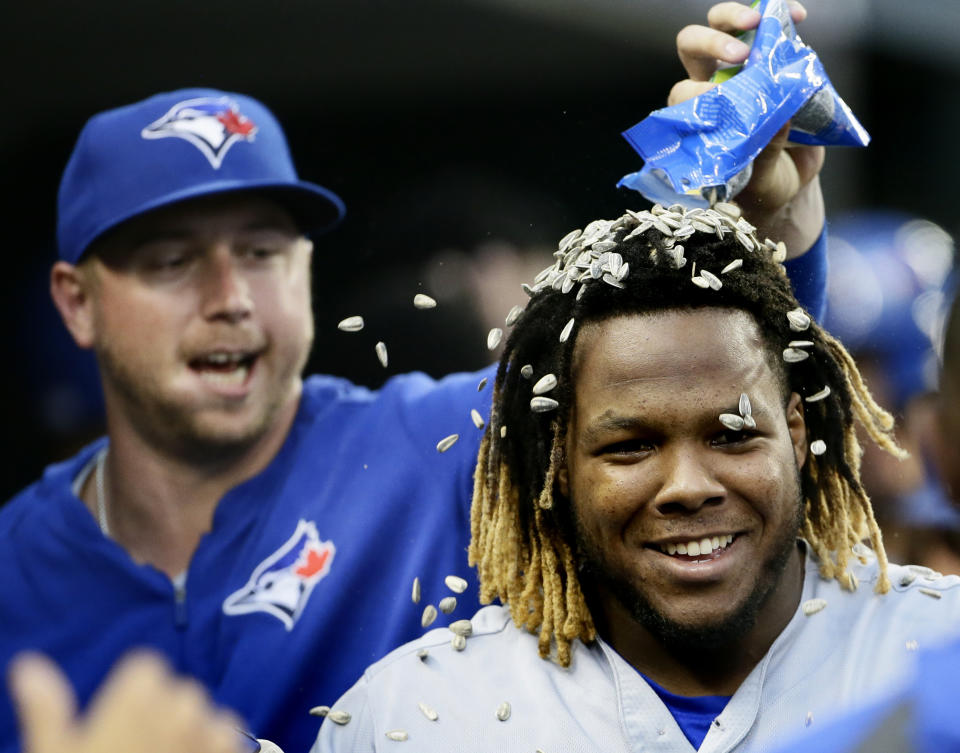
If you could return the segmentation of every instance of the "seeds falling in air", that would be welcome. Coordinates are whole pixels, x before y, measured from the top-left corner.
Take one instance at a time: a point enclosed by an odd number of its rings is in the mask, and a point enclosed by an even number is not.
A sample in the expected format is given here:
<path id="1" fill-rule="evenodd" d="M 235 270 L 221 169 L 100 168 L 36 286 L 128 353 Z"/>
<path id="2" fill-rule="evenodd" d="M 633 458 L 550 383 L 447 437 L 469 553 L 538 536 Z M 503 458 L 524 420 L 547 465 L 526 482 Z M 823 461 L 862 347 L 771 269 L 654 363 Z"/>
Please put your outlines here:
<path id="1" fill-rule="evenodd" d="M 437 301 L 428 295 L 417 293 L 413 300 L 414 306 L 418 309 L 431 309 L 437 306 Z"/>
<path id="2" fill-rule="evenodd" d="M 918 642 L 915 640 L 907 640 L 905 646 L 907 651 L 918 651 Z"/>
<path id="3" fill-rule="evenodd" d="M 719 419 L 724 426 L 734 431 L 741 431 L 744 427 L 744 420 L 742 417 L 735 414 L 723 413 L 725 414 L 720 414 Z"/>
<path id="4" fill-rule="evenodd" d="M 545 375 L 536 382 L 532 389 L 533 395 L 541 395 L 554 389 L 557 385 L 557 377 L 551 373 Z"/>
<path id="5" fill-rule="evenodd" d="M 310 709 L 309 712 L 310 715 L 320 717 L 326 717 L 330 711 L 330 707 L 325 705 L 317 706 Z"/>
<path id="6" fill-rule="evenodd" d="M 809 348 L 814 346 L 814 342 L 809 340 L 793 340 L 788 343 L 788 347 L 795 348 Z"/>
<path id="7" fill-rule="evenodd" d="M 475 409 L 471 409 L 471 417 L 475 425 L 478 429 L 482 429 L 485 425 L 484 420 L 479 412 Z"/>
<path id="8" fill-rule="evenodd" d="M 495 327 L 489 331 L 487 338 L 487 348 L 492 351 L 497 348 L 501 341 L 503 332 L 501 328 Z"/>
<path id="9" fill-rule="evenodd" d="M 505 326 L 510 327 L 514 325 L 517 322 L 524 310 L 520 305 L 516 305 L 511 308 L 506 317 L 505 322 Z"/>
<path id="10" fill-rule="evenodd" d="M 400 728 L 395 730 L 390 730 L 385 733 L 386 737 L 391 740 L 400 742 L 408 740 L 408 733 Z"/>
<path id="11" fill-rule="evenodd" d="M 809 353 L 806 351 L 794 348 L 788 348 L 783 351 L 783 360 L 788 363 L 795 363 L 803 361 L 809 357 Z"/>
<path id="12" fill-rule="evenodd" d="M 802 607 L 803 615 L 810 616 L 824 609 L 827 604 L 826 600 L 819 598 L 814 598 L 803 602 Z"/>
<path id="13" fill-rule="evenodd" d="M 452 434 L 442 439 L 437 443 L 436 448 L 438 452 L 443 453 L 450 449 L 455 444 L 459 438 L 459 434 Z"/>
<path id="14" fill-rule="evenodd" d="M 462 635 L 465 637 L 469 637 L 472 633 L 473 629 L 471 621 L 468 619 L 463 619 L 452 622 L 448 627 L 452 632 L 458 635 Z"/>
<path id="15" fill-rule="evenodd" d="M 721 270 L 721 274 L 726 274 L 730 272 L 740 268 L 743 264 L 743 258 L 739 258 L 732 261 L 728 264 Z"/>
<path id="16" fill-rule="evenodd" d="M 350 316 L 339 322 L 338 327 L 341 331 L 350 332 L 356 332 L 362 330 L 364 326 L 364 321 L 362 316 Z"/>
<path id="17" fill-rule="evenodd" d="M 823 455 L 826 451 L 826 444 L 824 440 L 818 439 L 811 442 L 810 446 L 810 450 L 813 455 L 818 456 Z"/>
<path id="18" fill-rule="evenodd" d="M 437 609 L 432 604 L 428 604 L 423 611 L 421 619 L 421 624 L 423 628 L 427 628 L 434 622 L 437 617 Z"/>
<path id="19" fill-rule="evenodd" d="M 445 586 L 455 593 L 462 594 L 467 589 L 468 585 L 466 580 L 458 576 L 452 575 L 447 575 L 444 580 Z"/>
<path id="20" fill-rule="evenodd" d="M 825 386 L 823 389 L 816 393 L 805 398 L 805 401 L 810 403 L 819 401 L 824 399 L 830 395 L 831 391 L 829 386 Z"/>
<path id="21" fill-rule="evenodd" d="M 411 597 L 414 604 L 420 603 L 421 595 L 421 585 L 419 579 L 419 577 L 415 577 L 413 581 Z"/>
<path id="22" fill-rule="evenodd" d="M 342 710 L 333 710 L 328 712 L 327 718 L 339 725 L 345 725 L 350 722 L 352 717 L 350 713 Z"/>
<path id="23" fill-rule="evenodd" d="M 385 369 L 388 365 L 388 355 L 386 346 L 384 342 L 381 341 L 376 343 L 375 350 L 377 357 L 381 364 Z"/>
<path id="24" fill-rule="evenodd" d="M 451 640 L 451 645 L 455 651 L 463 651 L 466 646 L 466 639 L 463 635 L 455 634 Z"/>
<path id="25" fill-rule="evenodd" d="M 529 379 L 533 376 L 534 370 L 531 364 L 527 364 L 522 366 L 520 371 L 522 378 Z"/>
<path id="26" fill-rule="evenodd" d="M 441 612 L 445 614 L 450 614 L 455 610 L 457 603 L 456 597 L 452 596 L 442 598 L 438 605 Z"/>
<path id="27" fill-rule="evenodd" d="M 575 318 L 571 318 L 564 327 L 560 334 L 559 342 L 563 343 L 567 341 L 572 331 L 575 322 Z"/>
<path id="28" fill-rule="evenodd" d="M 555 410 L 559 405 L 558 401 L 548 397 L 540 396 L 536 396 L 531 399 L 530 403 L 531 411 L 539 413 Z"/>
<path id="29" fill-rule="evenodd" d="M 437 721 L 439 716 L 437 711 L 423 702 L 418 702 L 418 707 L 427 719 L 431 721 Z"/>
<path id="30" fill-rule="evenodd" d="M 488 382 L 488 378 L 484 376 L 478 384 L 477 389 L 478 392 L 480 392 L 484 389 Z"/>
<path id="31" fill-rule="evenodd" d="M 807 713 L 805 721 L 805 726 L 807 727 L 811 726 L 811 725 L 813 721 L 813 715 L 812 711 Z"/>
<path id="32" fill-rule="evenodd" d="M 505 701 L 497 708 L 496 713 L 496 717 L 501 721 L 505 721 L 509 719 L 511 714 L 511 705 Z"/>
<path id="33" fill-rule="evenodd" d="M 500 438 L 502 439 L 506 437 L 507 433 L 507 426 L 505 425 L 500 427 Z"/>

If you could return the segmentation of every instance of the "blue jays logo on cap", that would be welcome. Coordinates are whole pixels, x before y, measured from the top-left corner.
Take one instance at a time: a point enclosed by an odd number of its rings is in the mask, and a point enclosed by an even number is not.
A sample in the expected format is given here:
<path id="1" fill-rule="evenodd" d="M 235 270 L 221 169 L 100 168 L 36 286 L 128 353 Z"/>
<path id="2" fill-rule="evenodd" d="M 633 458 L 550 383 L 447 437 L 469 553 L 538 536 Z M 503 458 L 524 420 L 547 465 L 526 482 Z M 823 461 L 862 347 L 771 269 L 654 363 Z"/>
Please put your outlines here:
<path id="1" fill-rule="evenodd" d="M 246 585 L 228 596 L 223 603 L 223 612 L 228 615 L 238 615 L 261 611 L 272 615 L 281 621 L 288 631 L 292 630 L 317 583 L 328 574 L 336 549 L 332 541 L 321 541 L 314 523 L 300 519 L 293 535 L 279 548 L 256 567 Z"/>
<path id="2" fill-rule="evenodd" d="M 227 152 L 233 144 L 240 140 L 253 141 L 258 129 L 255 123 L 243 114 L 235 101 L 226 96 L 194 98 L 177 103 L 166 114 L 143 129 L 140 134 L 146 139 L 156 139 L 168 137 L 182 138 L 197 147 L 215 169 L 219 169 Z"/>

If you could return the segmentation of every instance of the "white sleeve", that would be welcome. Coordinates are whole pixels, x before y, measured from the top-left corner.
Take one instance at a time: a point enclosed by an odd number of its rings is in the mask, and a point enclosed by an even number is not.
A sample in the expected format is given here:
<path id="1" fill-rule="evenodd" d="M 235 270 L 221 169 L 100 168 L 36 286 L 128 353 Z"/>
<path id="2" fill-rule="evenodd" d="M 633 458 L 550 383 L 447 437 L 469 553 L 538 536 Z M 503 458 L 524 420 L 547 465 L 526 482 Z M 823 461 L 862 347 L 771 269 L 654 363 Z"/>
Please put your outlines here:
<path id="1" fill-rule="evenodd" d="M 347 711 L 350 715 L 350 721 L 345 724 L 337 724 L 329 718 L 324 719 L 315 742 L 309 753 L 374 753 L 376 749 L 374 720 L 368 699 L 366 679 L 362 678 L 337 701 L 332 710 Z"/>

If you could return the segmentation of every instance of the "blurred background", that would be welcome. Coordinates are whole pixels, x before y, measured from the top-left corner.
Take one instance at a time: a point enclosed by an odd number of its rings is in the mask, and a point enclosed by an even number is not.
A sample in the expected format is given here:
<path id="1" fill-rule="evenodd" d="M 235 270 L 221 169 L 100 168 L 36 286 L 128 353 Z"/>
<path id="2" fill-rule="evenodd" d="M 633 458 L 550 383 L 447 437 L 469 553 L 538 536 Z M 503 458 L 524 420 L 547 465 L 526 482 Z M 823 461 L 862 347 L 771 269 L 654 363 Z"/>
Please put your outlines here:
<path id="1" fill-rule="evenodd" d="M 284 123 L 301 176 L 339 192 L 349 206 L 346 223 L 318 243 L 315 274 L 317 341 L 308 369 L 343 375 L 373 387 L 401 370 L 422 369 L 434 374 L 483 366 L 495 356 L 485 348 L 486 334 L 513 304 L 525 302 L 518 284 L 546 264 L 558 237 L 590 220 L 646 205 L 641 196 L 614 187 L 619 178 L 642 164 L 619 134 L 663 104 L 670 87 L 683 74 L 674 52 L 675 33 L 686 23 L 703 23 L 709 0 L 405 0 L 311 0 L 133 3 L 116 0 L 38 0 L 6 6 L 0 164 L 8 238 L 2 302 L 10 358 L 3 374 L 8 442 L 0 472 L 0 500 L 35 478 L 46 463 L 65 457 L 102 430 L 96 373 L 91 359 L 74 348 L 48 299 L 47 274 L 52 261 L 55 196 L 59 177 L 80 127 L 92 113 L 177 87 L 210 86 L 252 94 L 270 106 Z M 831 151 L 823 180 L 831 215 L 890 209 L 935 223 L 945 237 L 940 255 L 950 261 L 958 220 L 952 172 L 960 167 L 960 141 L 955 136 L 960 104 L 953 94 L 960 84 L 960 5 L 953 0 L 921 0 L 908 6 L 888 0 L 807 0 L 810 17 L 799 33 L 817 50 L 838 90 L 874 138 L 868 150 Z M 363 332 L 349 335 L 336 330 L 338 320 L 356 313 L 368 320 Z M 440 301 L 435 310 L 417 311 L 410 302 L 421 291 Z M 389 369 L 380 367 L 372 346 L 382 338 L 390 351 Z"/>

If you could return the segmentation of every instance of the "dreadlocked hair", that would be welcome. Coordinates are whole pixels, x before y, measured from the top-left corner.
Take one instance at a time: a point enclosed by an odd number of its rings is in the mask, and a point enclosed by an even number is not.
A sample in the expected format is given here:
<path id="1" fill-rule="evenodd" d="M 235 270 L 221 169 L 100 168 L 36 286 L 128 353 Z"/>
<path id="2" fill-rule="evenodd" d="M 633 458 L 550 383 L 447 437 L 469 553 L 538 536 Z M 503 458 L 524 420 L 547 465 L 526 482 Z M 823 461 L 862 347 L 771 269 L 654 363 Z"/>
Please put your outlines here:
<path id="1" fill-rule="evenodd" d="M 836 578 L 847 590 L 856 588 L 856 578 L 847 568 L 856 545 L 866 539 L 877 556 L 880 575 L 874 590 L 885 594 L 890 586 L 881 534 L 859 475 L 861 453 L 856 424 L 883 449 L 900 458 L 905 455 L 893 439 L 893 417 L 873 400 L 849 352 L 799 307 L 782 265 L 786 252 L 782 243 L 760 242 L 734 205 L 724 205 L 724 211 L 653 207 L 651 212 L 630 212 L 615 221 L 598 220 L 562 239 L 555 262 L 524 289 L 532 296 L 506 343 L 494 383 L 492 411 L 479 452 L 471 513 L 470 563 L 478 568 L 482 602 L 498 598 L 509 607 L 515 624 L 539 636 L 539 654 L 568 667 L 572 641 L 593 642 L 597 632 L 579 581 L 570 505 L 556 487 L 556 476 L 563 462 L 574 389 L 571 366 L 577 331 L 587 322 L 600 322 L 618 316 L 709 307 L 743 310 L 755 317 L 769 363 L 782 380 L 785 395 L 795 392 L 804 398 L 804 415 L 811 448 L 801 473 L 803 519 L 801 532 L 817 557 L 823 578 Z M 558 383 L 543 396 L 532 396 L 533 384 L 551 373 Z"/>

